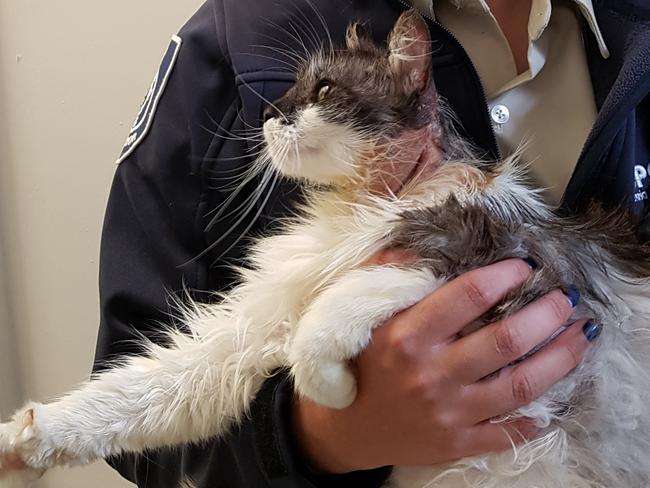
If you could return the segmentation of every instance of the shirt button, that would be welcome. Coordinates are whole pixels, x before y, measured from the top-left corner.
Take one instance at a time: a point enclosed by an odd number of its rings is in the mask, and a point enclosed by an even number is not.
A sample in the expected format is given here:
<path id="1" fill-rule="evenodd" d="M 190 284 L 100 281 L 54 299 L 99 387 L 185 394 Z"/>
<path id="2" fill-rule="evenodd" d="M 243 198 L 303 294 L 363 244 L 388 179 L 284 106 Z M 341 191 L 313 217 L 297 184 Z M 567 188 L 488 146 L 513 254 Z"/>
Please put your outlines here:
<path id="1" fill-rule="evenodd" d="M 508 108 L 504 105 L 495 105 L 491 110 L 491 117 L 494 122 L 498 124 L 503 124 L 507 123 L 510 117 L 510 112 Z"/>

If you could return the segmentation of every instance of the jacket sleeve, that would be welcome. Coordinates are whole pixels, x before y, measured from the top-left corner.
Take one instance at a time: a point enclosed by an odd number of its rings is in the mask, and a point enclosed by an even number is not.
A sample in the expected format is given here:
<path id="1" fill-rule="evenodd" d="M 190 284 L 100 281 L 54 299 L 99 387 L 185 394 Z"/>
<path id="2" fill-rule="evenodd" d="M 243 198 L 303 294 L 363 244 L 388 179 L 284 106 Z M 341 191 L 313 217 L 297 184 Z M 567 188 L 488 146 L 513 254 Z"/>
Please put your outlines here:
<path id="1" fill-rule="evenodd" d="M 194 291 L 194 298 L 201 299 L 202 293 L 226 288 L 232 284 L 232 277 L 213 262 L 215 254 L 198 257 L 209 246 L 204 232 L 205 216 L 215 197 L 207 181 L 205 164 L 219 156 L 219 145 L 209 127 L 211 121 L 222 121 L 238 104 L 234 77 L 219 47 L 212 6 L 206 2 L 180 32 L 181 45 L 163 91 L 158 94 L 147 133 L 131 150 L 118 167 L 111 190 L 103 229 L 100 266 L 100 300 L 101 318 L 94 370 L 101 371 L 123 355 L 140 353 L 139 339 L 144 336 L 154 341 L 160 340 L 160 324 L 170 324 L 168 301 L 170 294 L 186 288 Z M 256 401 L 249 419 L 227 436 L 198 446 L 182 446 L 139 455 L 125 455 L 108 462 L 123 475 L 142 488 L 177 488 L 183 479 L 192 479 L 197 487 L 278 487 L 343 486 L 380 486 L 386 475 L 384 471 L 323 478 L 311 476 L 300 462 L 299 452 L 293 445 L 288 420 L 292 390 L 287 374 L 281 372 L 265 384 Z"/>

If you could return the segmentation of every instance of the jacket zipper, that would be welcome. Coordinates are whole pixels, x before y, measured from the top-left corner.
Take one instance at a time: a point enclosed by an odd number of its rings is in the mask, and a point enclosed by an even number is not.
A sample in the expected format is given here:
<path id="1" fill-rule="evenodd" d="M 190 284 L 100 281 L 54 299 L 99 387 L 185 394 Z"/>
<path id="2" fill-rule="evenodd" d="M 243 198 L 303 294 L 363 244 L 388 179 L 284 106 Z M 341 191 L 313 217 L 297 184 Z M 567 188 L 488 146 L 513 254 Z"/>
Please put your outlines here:
<path id="1" fill-rule="evenodd" d="M 446 33 L 456 46 L 463 54 L 467 63 L 471 67 L 471 71 L 474 79 L 475 84 L 479 87 L 480 94 L 484 109 L 484 118 L 489 128 L 490 141 L 497 157 L 497 161 L 502 158 L 492 123 L 489 116 L 489 106 L 484 87 L 474 64 L 469 56 L 456 36 L 443 25 L 438 22 L 428 14 L 421 12 L 418 8 L 418 12 L 427 20 L 427 22 L 436 26 Z M 409 9 L 416 8 L 406 0 L 398 0 L 400 4 Z"/>

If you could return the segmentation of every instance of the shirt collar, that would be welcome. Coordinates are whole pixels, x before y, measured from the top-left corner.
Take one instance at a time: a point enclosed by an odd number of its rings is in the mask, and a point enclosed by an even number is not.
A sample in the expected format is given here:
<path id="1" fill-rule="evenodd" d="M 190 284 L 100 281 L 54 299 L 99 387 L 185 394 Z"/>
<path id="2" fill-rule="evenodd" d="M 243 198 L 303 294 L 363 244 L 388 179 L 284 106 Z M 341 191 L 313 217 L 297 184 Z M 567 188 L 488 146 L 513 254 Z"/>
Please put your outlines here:
<path id="1" fill-rule="evenodd" d="M 601 31 L 598 25 L 591 0 L 573 0 L 585 18 L 592 31 L 596 38 L 601 54 L 604 58 L 608 58 L 610 54 Z"/>
<path id="2" fill-rule="evenodd" d="M 532 41 L 538 40 L 546 28 L 550 20 L 552 9 L 551 0 L 532 0 L 531 13 L 529 21 L 529 36 Z M 591 30 L 597 41 L 601 55 L 605 58 L 608 58 L 610 54 L 601 31 L 598 25 L 591 0 L 572 0 L 586 20 Z M 490 13 L 490 8 L 485 0 L 448 0 L 458 8 L 465 8 Z M 413 5 L 428 13 L 433 13 L 433 0 L 414 0 Z"/>

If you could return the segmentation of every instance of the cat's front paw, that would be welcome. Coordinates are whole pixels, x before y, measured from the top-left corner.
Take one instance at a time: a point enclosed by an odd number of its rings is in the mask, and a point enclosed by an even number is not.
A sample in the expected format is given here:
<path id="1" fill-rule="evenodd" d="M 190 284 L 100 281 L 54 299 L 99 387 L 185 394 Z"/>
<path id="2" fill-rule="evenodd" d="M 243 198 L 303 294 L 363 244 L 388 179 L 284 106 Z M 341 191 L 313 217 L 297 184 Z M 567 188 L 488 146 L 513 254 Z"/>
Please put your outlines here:
<path id="1" fill-rule="evenodd" d="M 16 414 L 10 422 L 0 424 L 0 480 L 30 482 L 40 478 L 45 470 L 30 465 L 30 458 L 37 444 L 36 433 L 34 427 L 34 410 L 29 408 Z"/>
<path id="2" fill-rule="evenodd" d="M 299 393 L 325 406 L 342 409 L 350 405 L 356 397 L 356 380 L 348 367 L 348 362 L 357 356 L 370 342 L 373 330 L 398 312 L 415 304 L 440 284 L 428 269 L 416 269 L 392 267 L 379 267 L 350 271 L 322 292 L 309 306 L 296 327 L 297 331 L 288 351 L 288 361 L 292 368 L 296 388 Z"/>
<path id="3" fill-rule="evenodd" d="M 292 365 L 292 371 L 294 378 L 294 386 L 299 394 L 319 404 L 332 408 L 341 409 L 350 405 L 355 399 L 357 390 L 355 378 L 344 362 L 322 361 L 317 364 L 309 364 L 301 360 Z"/>

